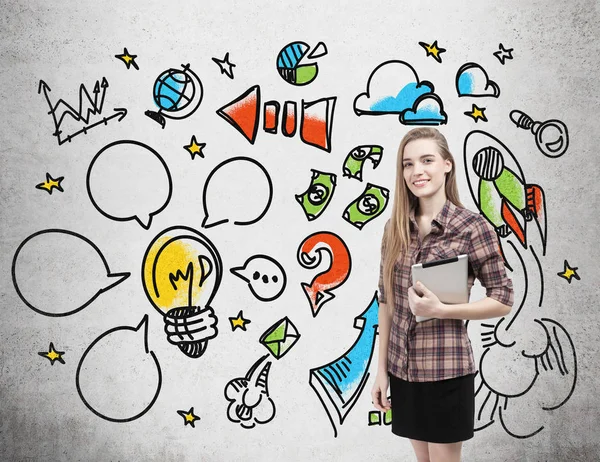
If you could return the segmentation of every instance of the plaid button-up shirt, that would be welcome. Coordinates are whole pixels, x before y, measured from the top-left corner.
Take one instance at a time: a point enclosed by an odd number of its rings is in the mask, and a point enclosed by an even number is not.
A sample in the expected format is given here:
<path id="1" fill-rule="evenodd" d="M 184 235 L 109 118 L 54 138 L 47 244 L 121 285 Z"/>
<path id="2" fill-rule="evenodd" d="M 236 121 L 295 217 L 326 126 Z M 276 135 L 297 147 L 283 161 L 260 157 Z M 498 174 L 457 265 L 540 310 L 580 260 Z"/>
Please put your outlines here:
<path id="1" fill-rule="evenodd" d="M 392 303 L 393 313 L 388 349 L 388 372 L 401 379 L 414 382 L 438 381 L 475 373 L 476 369 L 471 344 L 463 321 L 451 319 L 434 319 L 419 323 L 409 308 L 407 290 L 412 285 L 411 266 L 416 263 L 425 262 L 467 254 L 469 262 L 468 287 L 470 293 L 475 277 L 485 286 L 487 296 L 509 306 L 513 304 L 513 294 L 512 281 L 507 277 L 499 247 L 498 238 L 493 228 L 481 215 L 455 205 L 448 200 L 432 223 L 430 233 L 421 241 L 413 210 L 410 215 L 410 245 L 406 254 L 398 257 L 393 270 L 393 293 L 389 297 L 383 289 L 383 260 L 386 254 L 386 244 L 382 241 L 379 287 L 379 303 Z"/>

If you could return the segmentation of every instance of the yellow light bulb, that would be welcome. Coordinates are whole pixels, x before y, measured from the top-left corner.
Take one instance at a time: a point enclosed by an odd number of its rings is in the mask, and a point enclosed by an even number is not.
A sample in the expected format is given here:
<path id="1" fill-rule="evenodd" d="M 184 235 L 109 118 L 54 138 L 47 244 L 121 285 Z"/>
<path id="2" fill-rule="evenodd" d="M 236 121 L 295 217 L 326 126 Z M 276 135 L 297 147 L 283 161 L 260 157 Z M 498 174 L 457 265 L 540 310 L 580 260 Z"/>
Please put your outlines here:
<path id="1" fill-rule="evenodd" d="M 195 358 L 202 356 L 206 349 L 208 340 L 215 337 L 218 333 L 216 316 L 213 309 L 209 306 L 220 284 L 222 275 L 222 262 L 216 249 L 208 238 L 193 228 L 176 226 L 165 230 L 152 241 L 146 251 L 142 266 L 142 279 L 145 293 L 157 311 L 163 315 L 165 322 L 165 331 L 169 342 L 177 345 L 187 356 Z"/>

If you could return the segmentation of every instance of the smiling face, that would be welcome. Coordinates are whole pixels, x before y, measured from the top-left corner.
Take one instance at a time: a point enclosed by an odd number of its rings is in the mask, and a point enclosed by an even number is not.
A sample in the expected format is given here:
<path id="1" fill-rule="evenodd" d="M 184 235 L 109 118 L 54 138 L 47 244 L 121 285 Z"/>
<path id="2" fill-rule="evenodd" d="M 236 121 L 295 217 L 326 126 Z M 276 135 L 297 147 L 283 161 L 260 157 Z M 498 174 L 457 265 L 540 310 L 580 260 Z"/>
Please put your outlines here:
<path id="1" fill-rule="evenodd" d="M 446 174 L 452 170 L 452 162 L 449 160 L 444 160 L 439 150 L 437 142 L 432 139 L 423 138 L 410 141 L 404 148 L 402 164 L 404 181 L 409 190 L 420 200 L 433 198 L 439 195 L 445 195 L 445 180 Z"/>

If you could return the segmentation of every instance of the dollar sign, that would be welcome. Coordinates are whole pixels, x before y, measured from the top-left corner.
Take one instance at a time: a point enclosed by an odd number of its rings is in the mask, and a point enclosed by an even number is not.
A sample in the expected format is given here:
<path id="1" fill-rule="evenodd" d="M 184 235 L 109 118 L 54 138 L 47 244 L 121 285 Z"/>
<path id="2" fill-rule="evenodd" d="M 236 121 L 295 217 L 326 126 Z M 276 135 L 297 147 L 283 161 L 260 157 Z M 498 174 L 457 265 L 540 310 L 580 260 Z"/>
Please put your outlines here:
<path id="1" fill-rule="evenodd" d="M 371 215 L 377 211 L 379 207 L 379 202 L 375 196 L 370 194 L 364 196 L 358 205 L 359 210 L 367 215 Z"/>
<path id="2" fill-rule="evenodd" d="M 322 184 L 316 184 L 311 186 L 309 193 L 308 198 L 311 203 L 316 205 L 320 204 L 326 200 L 327 196 L 327 190 Z"/>

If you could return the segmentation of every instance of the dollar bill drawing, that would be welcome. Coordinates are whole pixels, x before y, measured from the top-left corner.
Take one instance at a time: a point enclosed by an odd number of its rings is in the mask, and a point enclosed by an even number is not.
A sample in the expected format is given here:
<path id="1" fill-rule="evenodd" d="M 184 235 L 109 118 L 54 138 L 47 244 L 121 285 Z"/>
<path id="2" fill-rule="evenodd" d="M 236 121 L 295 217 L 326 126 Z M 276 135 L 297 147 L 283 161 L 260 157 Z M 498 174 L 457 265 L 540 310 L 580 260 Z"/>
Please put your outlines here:
<path id="1" fill-rule="evenodd" d="M 389 190 L 385 188 L 368 183 L 362 194 L 346 208 L 342 215 L 344 219 L 359 229 L 363 229 L 364 225 L 378 216 L 384 211 L 387 205 L 389 197 Z"/>
<path id="2" fill-rule="evenodd" d="M 307 190 L 302 194 L 295 196 L 297 201 L 301 205 L 308 220 L 311 221 L 319 217 L 327 207 L 335 191 L 337 175 L 330 173 L 322 172 L 312 169 L 312 175 L 311 182 Z"/>
<path id="3" fill-rule="evenodd" d="M 383 152 L 383 147 L 378 145 L 361 145 L 363 146 L 358 146 L 348 153 L 345 159 L 342 170 L 344 177 L 355 178 L 362 182 L 362 170 L 366 159 L 370 159 L 373 164 L 373 168 L 376 168 L 379 164 L 382 158 Z"/>

